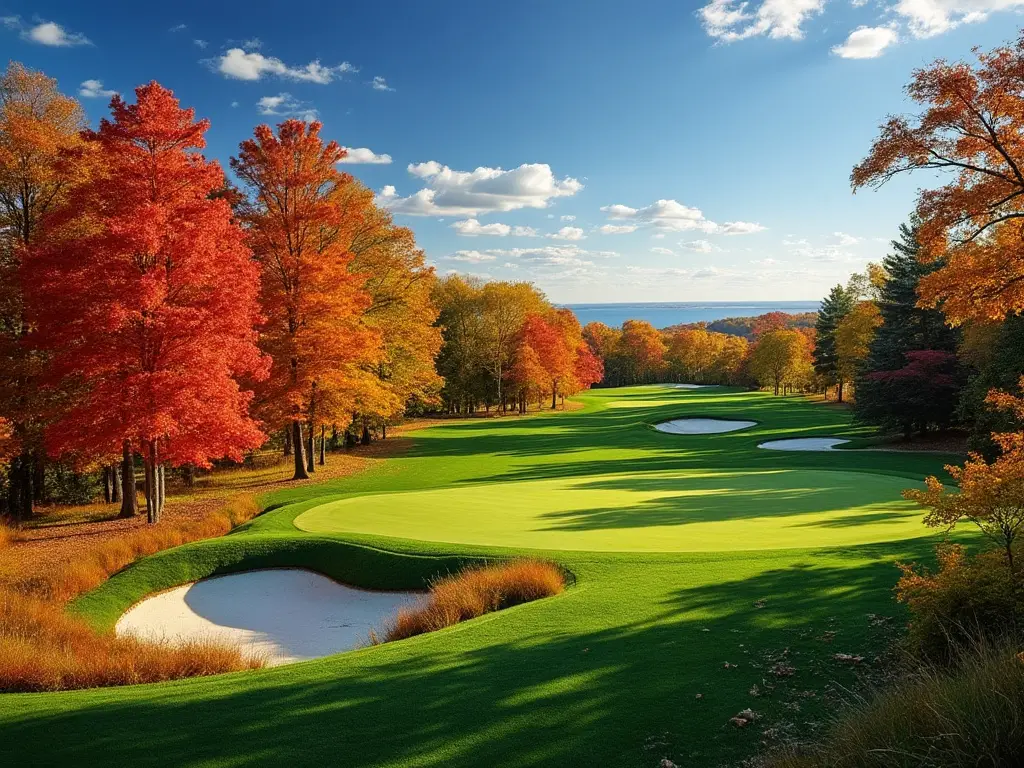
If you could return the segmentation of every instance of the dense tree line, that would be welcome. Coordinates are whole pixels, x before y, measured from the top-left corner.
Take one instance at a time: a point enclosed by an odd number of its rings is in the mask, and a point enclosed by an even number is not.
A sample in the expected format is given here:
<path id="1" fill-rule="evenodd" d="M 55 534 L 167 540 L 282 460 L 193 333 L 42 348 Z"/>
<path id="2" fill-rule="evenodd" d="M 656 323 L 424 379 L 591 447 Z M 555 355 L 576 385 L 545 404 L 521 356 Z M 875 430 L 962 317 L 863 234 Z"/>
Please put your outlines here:
<path id="1" fill-rule="evenodd" d="M 159 521 L 169 466 L 189 471 L 221 459 L 237 460 L 276 437 L 295 458 L 295 478 L 307 477 L 325 458 L 325 443 L 347 433 L 364 439 L 408 409 L 437 403 L 442 382 L 433 365 L 443 339 L 433 298 L 435 278 L 409 230 L 394 225 L 389 214 L 374 204 L 373 193 L 336 167 L 346 150 L 320 137 L 321 124 L 287 120 L 275 128 L 259 126 L 230 162 L 241 189 L 230 183 L 221 168 L 201 155 L 209 125 L 156 82 L 135 89 L 135 104 L 114 96 L 110 116 L 90 131 L 77 102 L 59 92 L 52 78 L 12 63 L 0 82 L 0 448 L 6 461 L 4 509 L 17 519 L 28 516 L 57 478 L 100 469 L 107 498 L 121 499 L 123 516 L 136 515 L 135 467 L 141 461 L 149 521 Z"/>

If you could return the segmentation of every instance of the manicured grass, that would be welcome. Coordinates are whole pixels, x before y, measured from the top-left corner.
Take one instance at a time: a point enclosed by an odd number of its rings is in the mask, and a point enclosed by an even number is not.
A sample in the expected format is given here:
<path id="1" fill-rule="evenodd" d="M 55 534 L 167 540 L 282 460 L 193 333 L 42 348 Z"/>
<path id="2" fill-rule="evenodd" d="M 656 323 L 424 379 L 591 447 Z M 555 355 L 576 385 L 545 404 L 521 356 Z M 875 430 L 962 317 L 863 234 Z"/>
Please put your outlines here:
<path id="1" fill-rule="evenodd" d="M 757 393 L 635 388 L 587 393 L 583 410 L 534 418 L 456 422 L 418 432 L 412 450 L 360 475 L 275 493 L 264 501 L 273 509 L 224 539 L 183 546 L 138 562 L 74 606 L 101 627 L 147 592 L 213 573 L 272 565 L 305 565 L 360 586 L 405 588 L 479 558 L 528 555 L 555 560 L 574 574 L 578 583 L 561 595 L 494 613 L 441 631 L 303 664 L 176 683 L 68 693 L 0 696 L 0 739 L 13 764 L 257 766 L 271 764 L 371 766 L 657 766 L 664 756 L 681 765 L 725 765 L 753 754 L 767 729 L 812 734 L 831 709 L 830 690 L 855 683 L 862 669 L 833 659 L 835 653 L 864 655 L 866 668 L 901 617 L 890 595 L 897 576 L 892 560 L 927 557 L 935 539 L 923 536 L 897 494 L 955 457 L 874 452 L 788 453 L 756 449 L 763 440 L 802 436 L 858 436 L 847 412 Z M 730 435 L 682 436 L 657 433 L 650 424 L 682 416 L 750 419 L 758 426 Z M 755 726 L 736 730 L 727 720 L 747 706 L 763 714 Z"/>

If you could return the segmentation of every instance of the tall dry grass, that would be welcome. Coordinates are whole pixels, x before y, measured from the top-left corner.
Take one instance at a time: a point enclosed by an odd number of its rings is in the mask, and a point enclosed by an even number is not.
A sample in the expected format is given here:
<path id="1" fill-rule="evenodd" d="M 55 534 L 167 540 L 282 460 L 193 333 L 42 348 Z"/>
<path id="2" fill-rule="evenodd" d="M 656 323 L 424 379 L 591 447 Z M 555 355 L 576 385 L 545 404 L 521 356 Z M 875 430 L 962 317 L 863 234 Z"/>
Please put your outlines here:
<path id="1" fill-rule="evenodd" d="M 2 520 L 0 520 L 0 551 L 11 545 L 17 539 L 17 531 Z"/>
<path id="2" fill-rule="evenodd" d="M 261 511 L 254 496 L 240 495 L 226 504 L 223 508 L 201 520 L 159 525 L 140 529 L 120 537 L 108 540 L 83 553 L 73 561 L 62 564 L 43 574 L 36 574 L 23 580 L 18 586 L 18 590 L 30 596 L 60 602 L 69 600 L 94 588 L 131 563 L 141 558 L 182 544 L 223 535 L 236 526 L 255 517 Z"/>
<path id="3" fill-rule="evenodd" d="M 174 645 L 94 632 L 85 622 L 66 613 L 59 604 L 0 589 L 0 692 L 50 691 L 155 682 L 264 667 L 264 659 L 244 654 L 237 646 L 211 641 L 202 641 Z"/>
<path id="4" fill-rule="evenodd" d="M 565 575 L 556 564 L 539 560 L 521 559 L 498 565 L 473 568 L 435 582 L 431 587 L 429 597 L 423 606 L 400 609 L 394 619 L 385 627 L 384 642 L 397 640 L 433 631 L 495 611 L 561 593 L 565 586 Z"/>

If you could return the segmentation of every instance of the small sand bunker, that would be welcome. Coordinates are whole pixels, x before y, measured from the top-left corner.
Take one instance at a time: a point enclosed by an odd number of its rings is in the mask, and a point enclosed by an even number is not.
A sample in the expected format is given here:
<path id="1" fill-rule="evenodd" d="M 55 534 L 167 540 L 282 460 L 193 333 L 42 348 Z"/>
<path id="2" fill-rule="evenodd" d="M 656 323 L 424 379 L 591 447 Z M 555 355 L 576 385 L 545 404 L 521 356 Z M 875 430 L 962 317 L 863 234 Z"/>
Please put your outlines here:
<path id="1" fill-rule="evenodd" d="M 675 389 L 688 390 L 716 387 L 717 385 L 695 384 L 666 384 L 665 386 Z"/>
<path id="2" fill-rule="evenodd" d="M 759 448 L 774 450 L 797 451 L 832 451 L 838 445 L 850 442 L 846 439 L 830 438 L 795 438 L 770 441 L 760 444 Z"/>
<path id="3" fill-rule="evenodd" d="M 247 572 L 205 579 L 149 597 L 128 610 L 117 623 L 115 633 L 172 642 L 208 638 L 238 643 L 246 650 L 261 654 L 271 666 L 330 655 L 366 644 L 372 627 L 379 627 L 402 606 L 416 604 L 425 599 L 422 593 L 365 591 L 345 586 L 317 573 L 303 569 L 274 569 Z"/>
<path id="4" fill-rule="evenodd" d="M 703 418 L 684 418 L 664 422 L 654 425 L 655 430 L 672 434 L 688 435 L 722 433 L 735 431 L 755 426 L 757 422 L 752 421 L 730 420 Z"/>

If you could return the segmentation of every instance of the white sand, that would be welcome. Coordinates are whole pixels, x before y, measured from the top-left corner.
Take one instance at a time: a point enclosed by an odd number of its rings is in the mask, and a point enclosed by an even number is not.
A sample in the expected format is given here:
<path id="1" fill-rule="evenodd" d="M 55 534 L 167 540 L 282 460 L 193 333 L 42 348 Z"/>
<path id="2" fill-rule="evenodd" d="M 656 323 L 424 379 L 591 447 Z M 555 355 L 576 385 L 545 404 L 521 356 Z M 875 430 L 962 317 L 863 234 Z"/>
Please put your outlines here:
<path id="1" fill-rule="evenodd" d="M 755 426 L 757 422 L 751 421 L 691 418 L 685 418 L 664 422 L 654 425 L 655 430 L 667 433 L 685 435 L 708 434 L 730 432 Z"/>
<path id="2" fill-rule="evenodd" d="M 666 384 L 667 387 L 676 389 L 689 390 L 706 388 L 717 387 L 718 385 L 690 384 Z"/>
<path id="3" fill-rule="evenodd" d="M 152 639 L 182 640 L 208 638 L 234 642 L 265 657 L 270 665 L 276 665 L 330 655 L 367 644 L 370 628 L 380 629 L 399 607 L 426 599 L 422 593 L 364 591 L 345 586 L 315 572 L 303 569 L 274 569 L 239 573 L 206 579 L 152 596 L 135 605 L 120 618 L 114 631 L 121 636 L 129 634 Z"/>
<path id="4" fill-rule="evenodd" d="M 849 440 L 833 438 L 795 438 L 770 441 L 760 444 L 759 448 L 774 450 L 799 451 L 830 451 L 835 450 L 834 446 L 850 442 Z"/>

